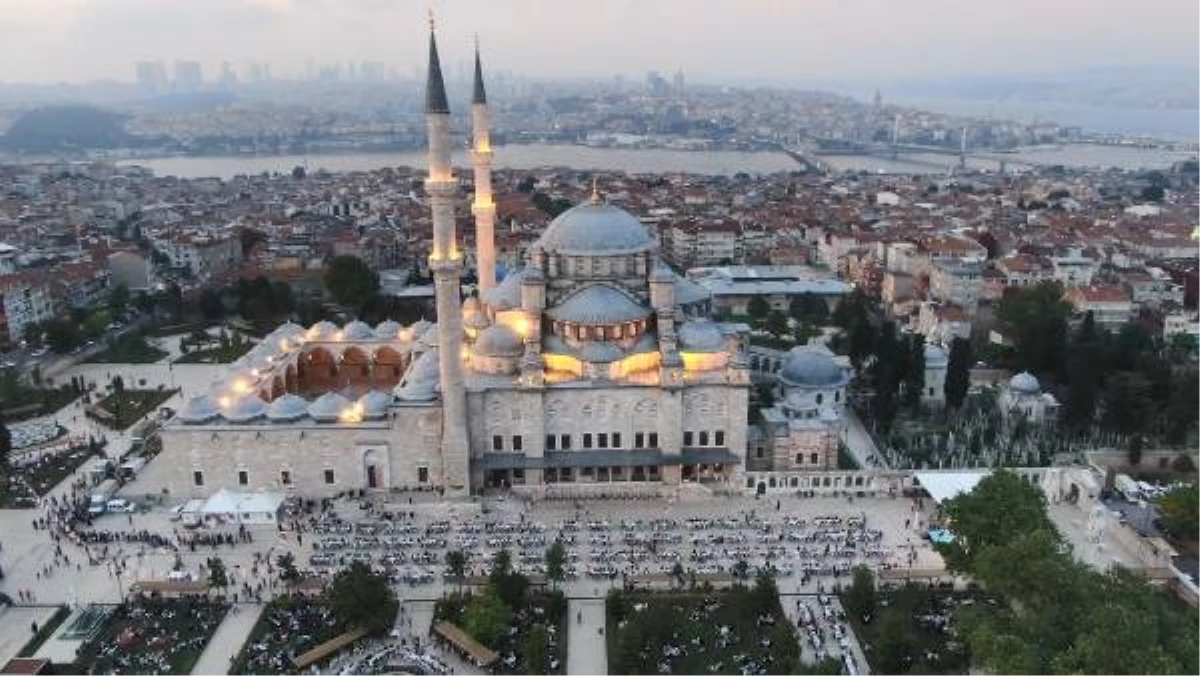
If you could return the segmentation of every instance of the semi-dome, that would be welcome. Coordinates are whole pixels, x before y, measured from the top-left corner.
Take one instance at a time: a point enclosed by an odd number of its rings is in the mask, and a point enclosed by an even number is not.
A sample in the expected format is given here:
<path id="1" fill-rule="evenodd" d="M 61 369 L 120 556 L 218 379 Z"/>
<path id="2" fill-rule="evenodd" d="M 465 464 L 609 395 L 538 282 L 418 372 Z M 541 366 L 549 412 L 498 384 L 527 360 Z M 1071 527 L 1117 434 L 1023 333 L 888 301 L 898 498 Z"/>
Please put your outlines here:
<path id="1" fill-rule="evenodd" d="M 638 320 L 646 318 L 651 312 L 650 308 L 641 305 L 624 293 L 610 286 L 599 284 L 595 284 L 586 287 L 572 295 L 556 306 L 547 310 L 546 314 L 552 319 L 580 324 L 613 324 Z"/>
<path id="2" fill-rule="evenodd" d="M 351 406 L 351 401 L 341 394 L 334 392 L 328 392 L 316 399 L 308 408 L 308 414 L 315 420 L 322 422 L 336 421 L 341 415 L 346 410 Z"/>
<path id="3" fill-rule="evenodd" d="M 815 387 L 833 387 L 845 384 L 846 376 L 828 351 L 805 347 L 798 347 L 791 350 L 778 374 L 779 380 L 786 386 Z"/>
<path id="4" fill-rule="evenodd" d="M 489 327 L 480 332 L 474 344 L 474 351 L 476 355 L 491 357 L 511 357 L 520 356 L 524 350 L 522 338 L 511 328 L 500 323 Z"/>
<path id="5" fill-rule="evenodd" d="M 934 367 L 945 366 L 947 363 L 947 356 L 941 347 L 933 344 L 926 344 L 924 347 L 924 362 L 926 367 Z"/>
<path id="6" fill-rule="evenodd" d="M 219 416 L 220 412 L 214 401 L 208 395 L 201 395 L 190 398 L 180 410 L 177 415 L 182 422 L 195 424 L 207 422 L 212 420 Z"/>
<path id="7" fill-rule="evenodd" d="M 631 214 L 612 205 L 596 202 L 588 202 L 574 207 L 562 213 L 551 222 L 535 245 L 548 252 L 570 255 L 618 255 L 648 251 L 654 248 L 655 243 L 646 227 Z"/>
<path id="8" fill-rule="evenodd" d="M 684 323 L 678 330 L 678 339 L 681 348 L 691 352 L 719 352 L 725 350 L 725 339 L 720 329 L 713 322 L 706 320 L 691 320 Z"/>
<path id="9" fill-rule="evenodd" d="M 399 336 L 400 332 L 403 327 L 398 322 L 389 319 L 378 324 L 375 328 L 373 333 L 376 339 L 383 340 L 396 340 Z"/>
<path id="10" fill-rule="evenodd" d="M 603 341 L 598 341 L 585 344 L 580 351 L 580 356 L 583 360 L 594 363 L 610 363 L 620 360 L 624 355 L 623 350 L 617 345 L 611 342 Z"/>
<path id="11" fill-rule="evenodd" d="M 231 401 L 228 406 L 223 408 L 221 412 L 222 417 L 231 422 L 240 423 L 248 422 L 263 416 L 267 413 L 267 404 L 260 397 L 253 395 L 246 395 Z"/>
<path id="12" fill-rule="evenodd" d="M 439 381 L 439 358 L 437 349 L 431 349 L 421 354 L 412 364 L 403 380 L 394 388 L 393 393 L 398 399 L 406 401 L 429 401 L 436 398 Z"/>
<path id="13" fill-rule="evenodd" d="M 306 417 L 308 413 L 309 402 L 297 395 L 289 393 L 274 400 L 269 406 L 266 413 L 268 419 L 278 422 L 290 422 Z"/>
<path id="14" fill-rule="evenodd" d="M 382 392 L 377 390 L 373 390 L 363 395 L 358 401 L 358 405 L 362 408 L 364 418 L 377 419 L 385 417 L 393 401 L 393 394 Z"/>
<path id="15" fill-rule="evenodd" d="M 355 320 L 346 324 L 343 329 L 343 335 L 346 340 L 371 340 L 375 338 L 374 332 L 369 325 L 359 320 Z"/>
<path id="16" fill-rule="evenodd" d="M 1038 394 L 1040 391 L 1040 384 L 1036 377 L 1027 372 L 1021 372 L 1011 378 L 1009 382 L 1009 389 L 1015 392 L 1026 394 Z"/>

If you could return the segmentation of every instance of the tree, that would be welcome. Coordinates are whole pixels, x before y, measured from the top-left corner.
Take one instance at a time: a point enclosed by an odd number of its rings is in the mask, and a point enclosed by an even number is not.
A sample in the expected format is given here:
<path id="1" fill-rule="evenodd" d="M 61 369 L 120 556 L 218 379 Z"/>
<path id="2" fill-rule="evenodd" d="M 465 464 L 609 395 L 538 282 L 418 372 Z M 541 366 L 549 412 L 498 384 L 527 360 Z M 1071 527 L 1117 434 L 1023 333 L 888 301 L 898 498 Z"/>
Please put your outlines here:
<path id="1" fill-rule="evenodd" d="M 12 444 L 11 433 L 3 419 L 0 419 L 0 474 L 8 470 L 12 448 Z"/>
<path id="2" fill-rule="evenodd" d="M 828 319 L 828 305 L 818 296 L 810 292 L 805 292 L 790 298 L 788 314 L 798 322 L 810 322 L 820 325 Z"/>
<path id="3" fill-rule="evenodd" d="M 1159 501 L 1159 505 L 1164 530 L 1177 539 L 1185 541 L 1191 541 L 1196 540 L 1200 531 L 1200 495 L 1196 482 L 1189 485 L 1174 489 L 1163 496 Z"/>
<path id="4" fill-rule="evenodd" d="M 747 314 L 753 320 L 755 324 L 760 326 L 766 318 L 771 309 L 764 297 L 756 295 L 750 299 L 747 305 Z"/>
<path id="5" fill-rule="evenodd" d="M 1172 460 L 1171 465 L 1172 470 L 1179 473 L 1184 474 L 1196 472 L 1196 465 L 1188 453 L 1181 453 Z"/>
<path id="6" fill-rule="evenodd" d="M 678 584 L 680 587 L 684 587 L 684 579 L 685 571 L 681 562 L 676 561 L 673 566 L 670 575 Z"/>
<path id="7" fill-rule="evenodd" d="M 1064 372 L 1067 347 L 1067 323 L 1071 310 L 1070 305 L 1062 300 L 1063 293 L 1061 285 L 1056 282 L 1047 281 L 1032 287 L 1007 290 L 997 308 L 996 315 L 999 325 L 1014 342 L 1014 348 L 1012 370 L 1029 371 L 1039 376 L 1049 374 L 1059 378 Z"/>
<path id="8" fill-rule="evenodd" d="M 1127 457 L 1128 463 L 1132 466 L 1138 466 L 1142 459 L 1144 447 L 1144 439 L 1140 434 L 1136 434 L 1129 438 L 1127 449 Z"/>
<path id="9" fill-rule="evenodd" d="M 284 552 L 277 557 L 276 562 L 279 573 L 280 580 L 290 587 L 299 581 L 300 575 L 295 563 L 295 556 L 290 552 Z"/>
<path id="10" fill-rule="evenodd" d="M 536 623 L 521 641 L 521 651 L 523 663 L 523 673 L 534 674 L 551 674 L 547 632 L 544 624 Z"/>
<path id="11" fill-rule="evenodd" d="M 495 646 L 500 638 L 508 631 L 511 613 L 510 609 L 503 601 L 494 585 L 489 583 L 481 593 L 472 596 L 464 611 L 463 629 L 471 636 L 484 645 Z"/>
<path id="12" fill-rule="evenodd" d="M 869 622 L 874 613 L 876 600 L 874 595 L 876 594 L 874 577 L 870 569 L 864 565 L 859 565 L 854 570 L 851 584 L 846 588 L 842 598 L 844 607 L 849 614 L 861 618 L 865 622 Z"/>
<path id="13" fill-rule="evenodd" d="M 787 317 L 780 310 L 772 310 L 766 315 L 765 327 L 767 331 L 777 338 L 787 334 L 789 329 Z"/>
<path id="14" fill-rule="evenodd" d="M 1005 469 L 998 469 L 978 483 L 973 490 L 950 499 L 943 504 L 942 511 L 954 525 L 955 540 L 942 548 L 949 568 L 956 571 L 970 571 L 977 555 L 987 547 L 1008 542 L 1024 532 L 1040 529 L 1057 533 L 1047 514 L 1045 496 L 1040 489 L 1028 483 L 1015 473 Z"/>
<path id="15" fill-rule="evenodd" d="M 465 553 L 461 550 L 451 550 L 446 553 L 445 560 L 449 576 L 457 582 L 461 591 L 463 581 L 465 577 L 467 558 Z"/>
<path id="16" fill-rule="evenodd" d="M 494 555 L 489 575 L 494 578 L 507 575 L 511 572 L 512 560 L 511 552 L 506 549 L 502 549 Z"/>
<path id="17" fill-rule="evenodd" d="M 1139 433 L 1144 430 L 1152 413 L 1152 404 L 1149 394 L 1149 381 L 1139 372 L 1119 372 L 1108 377 L 1104 392 L 1104 409 L 1101 419 L 1103 425 L 1108 429 L 1124 435 L 1131 435 Z"/>
<path id="18" fill-rule="evenodd" d="M 882 622 L 874 647 L 871 665 L 876 673 L 893 674 L 909 674 L 909 668 L 914 650 L 914 642 L 908 616 L 901 614 L 889 614 Z"/>
<path id="19" fill-rule="evenodd" d="M 43 326 L 47 343 L 54 352 L 61 354 L 69 352 L 81 342 L 81 335 L 78 324 L 61 318 L 53 318 L 45 322 Z"/>
<path id="20" fill-rule="evenodd" d="M 211 321 L 215 321 L 221 319 L 225 314 L 225 307 L 220 294 L 217 290 L 210 287 L 205 287 L 201 293 L 198 303 L 199 309 L 206 320 Z"/>
<path id="21" fill-rule="evenodd" d="M 368 296 L 379 289 L 379 276 L 365 262 L 353 255 L 339 255 L 332 260 L 323 279 L 326 288 L 340 304 L 351 307 L 358 307 Z"/>
<path id="22" fill-rule="evenodd" d="M 208 588 L 220 588 L 223 594 L 229 583 L 229 578 L 223 561 L 218 557 L 212 557 L 207 559 L 207 565 L 209 573 L 208 578 Z"/>
<path id="23" fill-rule="evenodd" d="M 122 283 L 119 283 L 111 289 L 108 299 L 108 307 L 111 313 L 115 315 L 120 315 L 124 313 L 128 305 L 130 298 L 130 292 L 128 286 Z"/>
<path id="24" fill-rule="evenodd" d="M 905 402 L 911 407 L 915 409 L 919 404 L 925 384 L 925 361 L 924 357 L 925 349 L 924 336 L 917 334 L 909 334 L 905 339 L 906 354 L 905 367 L 903 382 Z"/>
<path id="25" fill-rule="evenodd" d="M 970 343 L 967 339 L 959 338 L 954 338 L 951 343 L 944 386 L 944 391 L 947 407 L 951 409 L 958 409 L 964 402 L 970 386 L 970 371 L 974 360 Z"/>
<path id="26" fill-rule="evenodd" d="M 352 627 L 359 627 L 371 633 L 384 632 L 390 627 L 396 614 L 398 605 L 395 594 L 386 576 L 375 572 L 366 563 L 356 561 L 336 575 L 328 590 L 332 610 L 337 617 Z"/>
<path id="27" fill-rule="evenodd" d="M 554 588 L 565 579 L 565 572 L 566 554 L 565 549 L 561 540 L 556 539 L 547 549 L 545 553 L 546 576 L 551 581 Z"/>

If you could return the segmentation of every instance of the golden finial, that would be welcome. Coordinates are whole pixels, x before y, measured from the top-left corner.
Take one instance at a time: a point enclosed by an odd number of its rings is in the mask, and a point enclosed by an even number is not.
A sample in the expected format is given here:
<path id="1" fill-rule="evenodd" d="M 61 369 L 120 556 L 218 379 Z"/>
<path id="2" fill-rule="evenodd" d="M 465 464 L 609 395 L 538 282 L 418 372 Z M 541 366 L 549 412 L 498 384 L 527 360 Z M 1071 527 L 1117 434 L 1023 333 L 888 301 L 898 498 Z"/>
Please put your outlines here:
<path id="1" fill-rule="evenodd" d="M 601 200 L 600 195 L 598 191 L 598 181 L 597 177 L 593 176 L 591 194 L 589 199 L 592 204 L 599 204 Z"/>
<path id="2" fill-rule="evenodd" d="M 428 20 L 431 33 L 435 31 L 435 19 L 433 10 L 429 7 L 428 14 Z"/>

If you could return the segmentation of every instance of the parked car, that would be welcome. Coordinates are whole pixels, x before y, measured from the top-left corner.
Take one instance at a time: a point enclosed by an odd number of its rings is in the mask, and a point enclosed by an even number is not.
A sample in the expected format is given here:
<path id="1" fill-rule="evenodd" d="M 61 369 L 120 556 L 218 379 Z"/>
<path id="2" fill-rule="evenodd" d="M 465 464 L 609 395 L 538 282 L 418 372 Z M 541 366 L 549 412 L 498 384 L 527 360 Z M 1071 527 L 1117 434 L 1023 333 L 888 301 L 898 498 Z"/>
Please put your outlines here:
<path id="1" fill-rule="evenodd" d="M 106 505 L 106 509 L 108 512 L 129 513 L 136 511 L 137 505 L 124 498 L 117 498 L 108 501 Z"/>

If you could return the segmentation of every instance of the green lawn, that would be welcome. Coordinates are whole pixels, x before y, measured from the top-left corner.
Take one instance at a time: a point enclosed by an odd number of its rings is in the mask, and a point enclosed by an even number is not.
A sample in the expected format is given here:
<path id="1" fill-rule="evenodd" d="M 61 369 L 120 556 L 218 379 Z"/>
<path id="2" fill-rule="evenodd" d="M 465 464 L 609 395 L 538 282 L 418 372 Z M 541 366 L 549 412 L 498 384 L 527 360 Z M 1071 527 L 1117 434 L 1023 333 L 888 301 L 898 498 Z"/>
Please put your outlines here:
<path id="1" fill-rule="evenodd" d="M 759 673 L 778 674 L 839 672 L 835 665 L 823 663 L 815 666 L 801 663 L 798 633 L 783 612 L 774 583 L 763 581 L 752 588 L 737 586 L 723 591 L 701 590 L 660 592 L 640 591 L 612 591 L 607 598 L 607 642 L 609 674 L 728 674 Z"/>
<path id="2" fill-rule="evenodd" d="M 72 666 L 73 673 L 138 674 L 189 674 L 229 609 L 228 602 L 201 598 L 161 599 L 142 598 L 130 601 L 116 608 L 99 634 L 79 648 L 76 661 Z"/>
<path id="3" fill-rule="evenodd" d="M 891 591 L 882 591 L 877 594 L 875 614 L 869 623 L 848 614 L 847 618 L 859 639 L 873 672 L 895 674 L 965 674 L 969 672 L 970 656 L 965 641 L 955 635 L 955 616 L 959 609 L 978 603 L 992 602 L 980 592 L 959 592 L 910 586 Z M 946 624 L 940 625 L 940 618 L 946 618 Z"/>
<path id="4" fill-rule="evenodd" d="M 174 363 L 183 364 L 216 363 L 224 364 L 233 362 L 248 352 L 255 344 L 248 342 L 240 344 L 234 344 L 225 349 L 218 347 L 190 352 L 176 359 Z"/>
<path id="5" fill-rule="evenodd" d="M 70 616 L 71 612 L 67 606 L 63 605 L 56 609 L 54 615 L 43 625 L 39 627 L 38 631 L 25 645 L 17 654 L 18 657 L 32 657 L 37 651 L 49 638 L 66 619 Z"/>
<path id="6" fill-rule="evenodd" d="M 148 413 L 155 411 L 178 391 L 177 389 L 145 390 L 136 390 L 126 389 L 121 392 L 111 394 L 90 408 L 88 412 L 89 416 L 114 429 L 123 430 L 128 428 Z"/>

